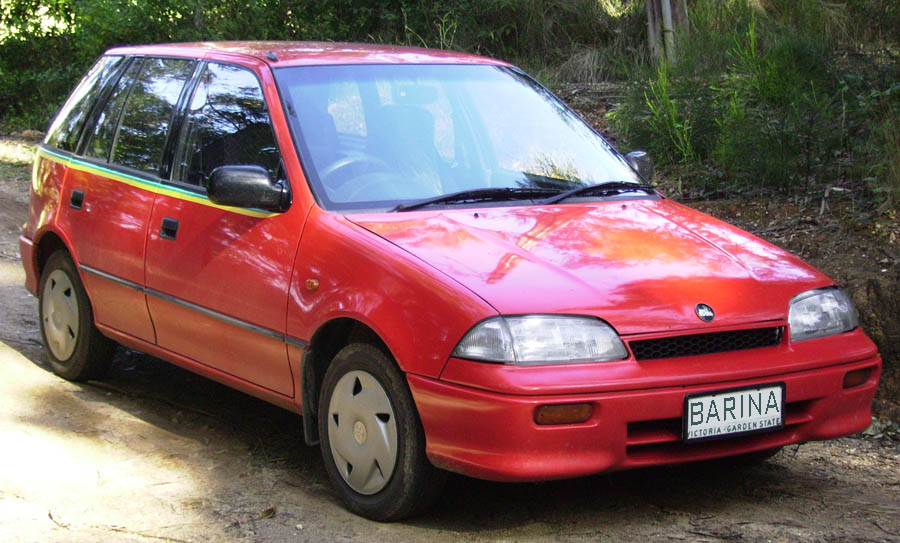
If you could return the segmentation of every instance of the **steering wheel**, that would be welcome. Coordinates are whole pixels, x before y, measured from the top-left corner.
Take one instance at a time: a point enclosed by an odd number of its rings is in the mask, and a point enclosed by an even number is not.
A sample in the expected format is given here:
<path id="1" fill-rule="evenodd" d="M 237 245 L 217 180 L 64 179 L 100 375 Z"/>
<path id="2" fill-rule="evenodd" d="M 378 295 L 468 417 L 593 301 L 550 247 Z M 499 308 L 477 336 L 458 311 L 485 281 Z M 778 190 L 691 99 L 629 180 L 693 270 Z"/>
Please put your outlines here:
<path id="1" fill-rule="evenodd" d="M 344 176 L 344 179 L 340 179 L 339 173 L 350 171 L 354 168 L 367 166 L 370 171 L 387 173 L 392 171 L 390 165 L 382 159 L 373 155 L 357 151 L 337 159 L 320 171 L 320 178 L 323 184 L 337 190 L 349 181 L 354 176 Z"/>
<path id="2" fill-rule="evenodd" d="M 397 200 L 404 199 L 396 183 L 398 177 L 392 173 L 374 172 L 354 177 L 352 185 L 347 192 L 342 195 L 343 199 L 350 202 L 368 200 Z M 343 187 L 350 183 L 344 183 Z"/>

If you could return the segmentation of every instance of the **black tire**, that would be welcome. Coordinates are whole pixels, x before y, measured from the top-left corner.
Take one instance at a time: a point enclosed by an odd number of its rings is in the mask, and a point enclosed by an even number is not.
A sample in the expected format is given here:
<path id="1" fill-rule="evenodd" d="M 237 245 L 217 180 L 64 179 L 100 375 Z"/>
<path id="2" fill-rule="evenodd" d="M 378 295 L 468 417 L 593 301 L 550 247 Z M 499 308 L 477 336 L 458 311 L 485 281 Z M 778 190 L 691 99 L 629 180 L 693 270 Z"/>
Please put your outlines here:
<path id="1" fill-rule="evenodd" d="M 48 361 L 56 374 L 70 381 L 81 381 L 100 378 L 105 375 L 109 368 L 115 344 L 99 332 L 94 325 L 92 306 L 72 260 L 66 251 L 59 250 L 51 254 L 45 265 L 41 277 L 39 293 L 39 314 L 41 334 Z M 70 336 L 64 348 L 60 341 L 51 342 L 48 338 L 56 333 L 59 327 L 54 327 L 53 301 L 48 298 L 55 295 L 61 296 L 70 302 L 72 310 L 69 319 L 74 325 L 64 327 Z"/>
<path id="2" fill-rule="evenodd" d="M 319 401 L 318 422 L 321 452 L 328 475 L 348 509 L 364 517 L 378 521 L 393 521 L 411 517 L 424 511 L 439 497 L 446 479 L 446 472 L 437 469 L 428 460 L 425 453 L 425 435 L 404 376 L 392 359 L 381 350 L 369 344 L 357 343 L 343 347 L 334 358 L 325 375 Z M 337 461 L 332 450 L 332 432 L 336 442 L 342 439 L 341 435 L 347 427 L 339 427 L 339 423 L 358 424 L 376 417 L 384 423 L 388 418 L 382 413 L 368 411 L 358 416 L 337 416 L 341 400 L 335 399 L 335 412 L 329 412 L 337 385 L 346 375 L 350 381 L 355 380 L 353 391 L 354 396 L 365 390 L 356 377 L 365 374 L 372 377 L 386 394 L 396 426 L 396 451 L 394 467 L 384 469 L 375 461 L 374 465 L 378 470 L 377 479 L 390 469 L 390 476 L 375 481 L 375 486 L 385 485 L 371 494 L 354 490 L 339 470 L 338 462 L 342 461 L 346 473 L 349 462 L 339 455 Z M 353 437 L 360 448 L 368 447 L 366 425 L 361 430 L 363 442 L 359 441 L 355 432 Z M 329 426 L 329 417 L 334 421 L 334 426 Z"/>

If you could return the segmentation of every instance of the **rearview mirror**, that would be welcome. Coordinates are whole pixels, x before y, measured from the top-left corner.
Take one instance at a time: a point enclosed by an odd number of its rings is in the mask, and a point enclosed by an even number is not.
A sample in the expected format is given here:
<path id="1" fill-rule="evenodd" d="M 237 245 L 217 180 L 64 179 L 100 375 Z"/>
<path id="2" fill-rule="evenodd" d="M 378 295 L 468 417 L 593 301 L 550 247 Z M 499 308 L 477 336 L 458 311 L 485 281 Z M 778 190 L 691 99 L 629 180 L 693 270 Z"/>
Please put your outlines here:
<path id="1" fill-rule="evenodd" d="M 631 166 L 645 181 L 649 182 L 652 180 L 654 173 L 654 167 L 652 158 L 645 150 L 636 150 L 628 153 L 625 157 L 628 162 Z"/>
<path id="2" fill-rule="evenodd" d="M 263 167 L 252 165 L 230 165 L 219 167 L 213 170 L 207 187 L 209 199 L 214 203 L 221 205 L 248 208 L 254 208 L 268 211 L 281 212 L 287 210 L 290 204 L 290 192 L 286 187 L 272 182 L 268 173 Z"/>

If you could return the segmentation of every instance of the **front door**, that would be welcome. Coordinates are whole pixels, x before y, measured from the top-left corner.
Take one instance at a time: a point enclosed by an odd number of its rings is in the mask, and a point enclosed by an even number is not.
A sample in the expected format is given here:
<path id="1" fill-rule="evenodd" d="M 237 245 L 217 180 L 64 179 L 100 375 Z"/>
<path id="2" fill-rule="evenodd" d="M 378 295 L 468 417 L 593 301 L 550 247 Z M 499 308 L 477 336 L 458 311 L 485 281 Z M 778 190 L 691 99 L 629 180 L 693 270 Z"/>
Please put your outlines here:
<path id="1" fill-rule="evenodd" d="M 302 220 L 299 205 L 282 214 L 214 205 L 206 196 L 206 185 L 210 174 L 217 166 L 247 164 L 263 166 L 275 180 L 281 171 L 281 160 L 258 79 L 251 71 L 239 66 L 209 62 L 205 67 L 189 100 L 173 162 L 170 182 L 157 192 L 150 220 L 146 257 L 147 299 L 159 346 L 256 385 L 292 397 L 293 385 L 284 337 L 289 283 Z"/>

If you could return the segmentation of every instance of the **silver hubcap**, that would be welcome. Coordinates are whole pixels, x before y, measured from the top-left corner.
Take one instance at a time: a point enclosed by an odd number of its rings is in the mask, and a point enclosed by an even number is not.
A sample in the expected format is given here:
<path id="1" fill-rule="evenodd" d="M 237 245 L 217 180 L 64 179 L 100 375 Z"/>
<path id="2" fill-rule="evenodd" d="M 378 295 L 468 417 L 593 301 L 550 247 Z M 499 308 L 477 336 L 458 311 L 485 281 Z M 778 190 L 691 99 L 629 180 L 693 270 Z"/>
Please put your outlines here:
<path id="1" fill-rule="evenodd" d="M 50 274 L 41 294 L 44 333 L 48 343 L 48 347 L 56 359 L 63 361 L 67 360 L 74 352 L 79 330 L 79 309 L 74 287 L 68 275 L 61 270 L 57 269 Z"/>
<path id="2" fill-rule="evenodd" d="M 338 470 L 345 482 L 356 492 L 366 495 L 376 494 L 387 484 L 395 467 L 397 455 L 397 431 L 394 413 L 387 393 L 378 381 L 367 371 L 350 371 L 339 379 L 329 400 L 327 429 L 331 452 Z"/>

